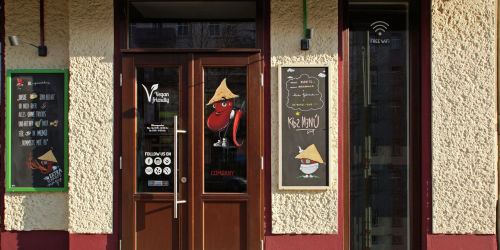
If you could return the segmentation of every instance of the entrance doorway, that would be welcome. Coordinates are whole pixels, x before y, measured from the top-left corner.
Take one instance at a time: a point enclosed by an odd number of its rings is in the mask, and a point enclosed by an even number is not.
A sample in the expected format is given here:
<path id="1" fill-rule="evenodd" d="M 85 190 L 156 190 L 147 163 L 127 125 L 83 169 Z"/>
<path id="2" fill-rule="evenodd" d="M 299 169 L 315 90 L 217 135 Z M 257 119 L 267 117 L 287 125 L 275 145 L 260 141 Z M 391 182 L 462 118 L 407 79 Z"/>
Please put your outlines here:
<path id="1" fill-rule="evenodd" d="M 263 236 L 263 211 L 262 207 L 263 173 L 261 168 L 263 123 L 260 53 L 154 53 L 123 53 L 122 122 L 122 245 L 123 249 L 162 249 L 256 249 L 260 247 Z"/>
<path id="2" fill-rule="evenodd" d="M 419 89 L 418 68 L 419 62 L 417 37 L 414 33 L 417 29 L 414 5 L 413 1 L 398 1 L 391 3 L 373 3 L 350 1 L 348 5 L 348 30 L 349 138 L 350 165 L 348 170 L 349 174 L 349 248 L 355 250 L 380 249 L 380 250 L 395 249 L 402 250 L 417 249 L 419 228 L 418 214 L 419 152 L 418 132 L 419 122 Z"/>

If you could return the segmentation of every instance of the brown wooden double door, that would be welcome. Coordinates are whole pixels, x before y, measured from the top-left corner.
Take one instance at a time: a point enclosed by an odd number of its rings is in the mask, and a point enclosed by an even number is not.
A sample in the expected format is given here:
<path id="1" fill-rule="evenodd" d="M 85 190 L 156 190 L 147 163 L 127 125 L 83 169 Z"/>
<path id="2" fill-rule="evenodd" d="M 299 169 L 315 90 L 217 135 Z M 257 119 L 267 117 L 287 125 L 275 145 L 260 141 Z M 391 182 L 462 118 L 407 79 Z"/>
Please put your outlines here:
<path id="1" fill-rule="evenodd" d="M 261 85 L 261 57 L 259 53 L 207 53 L 143 54 L 123 53 L 122 117 L 122 249 L 207 249 L 211 250 L 260 249 L 263 236 L 263 171 L 261 167 L 263 152 L 262 140 L 263 136 L 263 89 Z"/>

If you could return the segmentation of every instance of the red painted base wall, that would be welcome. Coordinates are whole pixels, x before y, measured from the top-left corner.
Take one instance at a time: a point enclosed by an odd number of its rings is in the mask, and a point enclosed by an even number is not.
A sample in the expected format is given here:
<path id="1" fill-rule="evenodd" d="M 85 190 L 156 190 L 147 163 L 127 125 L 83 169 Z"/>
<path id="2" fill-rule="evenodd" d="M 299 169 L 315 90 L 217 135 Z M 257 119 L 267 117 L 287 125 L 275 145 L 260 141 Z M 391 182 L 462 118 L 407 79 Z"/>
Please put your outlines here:
<path id="1" fill-rule="evenodd" d="M 117 235 L 112 235 L 106 234 L 108 235 L 96 234 L 69 234 L 69 250 L 87 250 L 91 249 L 102 250 L 119 250 L 119 241 Z"/>
<path id="2" fill-rule="evenodd" d="M 266 236 L 265 241 L 265 249 L 268 250 L 342 250 L 342 239 L 337 235 L 276 235 L 274 236 Z M 427 246 L 426 250 L 497 250 L 496 235 L 427 235 Z"/>
<path id="3" fill-rule="evenodd" d="M 309 250 L 307 249 L 316 250 L 338 250 L 342 249 L 342 238 L 338 235 L 287 235 L 265 236 L 265 248 L 263 249 L 270 250 Z"/>
<path id="4" fill-rule="evenodd" d="M 1 240 L 0 249 L 5 250 L 35 250 L 33 249 L 42 250 L 63 250 L 68 249 L 68 240 L 69 236 L 68 232 L 62 231 L 25 231 L 21 232 L 15 231 L 11 231 L 7 232 L 1 232 L 0 234 Z"/>
<path id="5" fill-rule="evenodd" d="M 0 249 L 3 250 L 118 250 L 119 248 L 118 236 L 115 234 L 111 235 L 95 234 L 70 234 L 65 231 L 9 231 L 9 232 L 0 232 Z"/>
<path id="6" fill-rule="evenodd" d="M 428 246 L 427 250 L 497 250 L 496 235 L 427 235 L 427 242 Z"/>
<path id="7" fill-rule="evenodd" d="M 14 231 L 0 233 L 0 249 L 5 250 L 119 250 L 119 245 L 118 236 L 115 234 L 111 235 L 93 234 L 70 234 L 64 231 L 26 231 L 22 232 Z M 338 235 L 273 235 L 265 237 L 265 250 L 341 250 L 343 245 L 342 238 Z M 427 235 L 427 250 L 497 250 L 496 243 L 496 235 Z"/>

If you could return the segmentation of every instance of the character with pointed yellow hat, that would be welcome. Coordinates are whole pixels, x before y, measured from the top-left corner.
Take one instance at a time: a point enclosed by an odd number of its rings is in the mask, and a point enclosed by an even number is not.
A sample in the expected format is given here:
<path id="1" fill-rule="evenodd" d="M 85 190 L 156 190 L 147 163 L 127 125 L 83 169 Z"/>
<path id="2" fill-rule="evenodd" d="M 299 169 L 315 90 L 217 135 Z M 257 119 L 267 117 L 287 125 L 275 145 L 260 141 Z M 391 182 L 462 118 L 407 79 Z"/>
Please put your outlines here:
<path id="1" fill-rule="evenodd" d="M 238 143 L 236 139 L 236 134 L 238 127 L 240 119 L 244 112 L 244 103 L 240 110 L 235 111 L 234 106 L 234 99 L 239 97 L 239 96 L 231 92 L 227 86 L 225 77 L 216 90 L 214 95 L 206 105 L 212 105 L 215 110 L 211 113 L 207 119 L 207 127 L 212 131 L 219 133 L 219 140 L 212 146 L 217 147 L 221 147 L 225 148 L 229 147 L 228 142 L 226 136 L 228 126 L 229 127 L 230 122 L 234 117 L 233 132 L 233 140 L 234 144 L 238 147 L 242 145 L 242 143 Z M 224 132 L 224 134 L 221 138 L 221 132 Z"/>
<path id="2" fill-rule="evenodd" d="M 51 149 L 44 154 L 36 159 L 32 158 L 31 156 L 27 162 L 27 166 L 32 169 L 36 169 L 40 170 L 42 174 L 47 174 L 52 172 L 55 167 L 54 165 L 58 163 L 58 162 L 53 153 Z"/>
<path id="3" fill-rule="evenodd" d="M 312 175 L 319 168 L 319 164 L 325 164 L 315 145 L 313 144 L 312 144 L 309 146 L 304 150 L 299 146 L 299 154 L 294 158 L 299 159 L 301 159 L 300 171 L 304 173 L 305 175 L 299 177 L 302 178 L 319 178 L 318 176 Z"/>

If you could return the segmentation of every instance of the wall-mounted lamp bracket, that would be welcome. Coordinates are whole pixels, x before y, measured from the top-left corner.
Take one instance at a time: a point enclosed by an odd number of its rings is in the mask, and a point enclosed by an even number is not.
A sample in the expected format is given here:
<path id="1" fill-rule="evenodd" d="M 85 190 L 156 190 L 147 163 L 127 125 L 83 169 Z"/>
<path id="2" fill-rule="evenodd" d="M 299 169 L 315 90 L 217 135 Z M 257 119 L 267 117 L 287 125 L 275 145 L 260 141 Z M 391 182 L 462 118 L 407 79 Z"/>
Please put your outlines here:
<path id="1" fill-rule="evenodd" d="M 11 46 L 18 46 L 20 41 L 21 42 L 27 44 L 34 47 L 38 49 L 38 55 L 43 57 L 47 56 L 47 47 L 44 45 L 40 45 L 38 46 L 34 44 L 27 42 L 24 41 L 20 39 L 16 36 L 8 36 L 8 39 Z"/>

